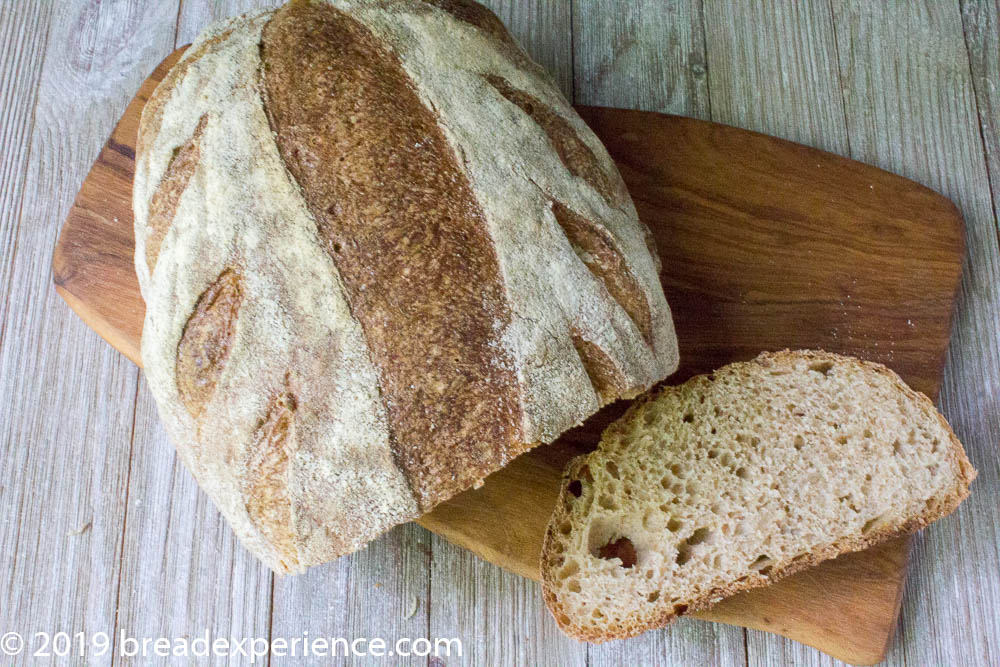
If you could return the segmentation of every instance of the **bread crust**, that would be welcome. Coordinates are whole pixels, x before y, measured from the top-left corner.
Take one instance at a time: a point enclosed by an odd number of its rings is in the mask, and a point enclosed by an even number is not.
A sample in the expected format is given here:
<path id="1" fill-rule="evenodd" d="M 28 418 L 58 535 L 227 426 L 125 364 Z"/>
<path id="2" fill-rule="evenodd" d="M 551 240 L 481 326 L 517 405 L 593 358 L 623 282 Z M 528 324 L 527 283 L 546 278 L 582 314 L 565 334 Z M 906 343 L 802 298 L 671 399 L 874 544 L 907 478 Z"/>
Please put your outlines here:
<path id="1" fill-rule="evenodd" d="M 762 366 L 781 365 L 804 359 L 812 363 L 829 362 L 853 362 L 869 372 L 888 378 L 899 392 L 920 404 L 934 415 L 949 438 L 949 451 L 957 465 L 957 473 L 953 490 L 928 507 L 926 511 L 899 524 L 880 526 L 866 535 L 846 537 L 788 561 L 771 565 L 766 575 L 751 571 L 740 581 L 728 582 L 680 605 L 667 603 L 658 606 L 656 614 L 639 622 L 609 623 L 599 628 L 591 624 L 583 625 L 569 615 L 569 611 L 560 601 L 550 585 L 555 572 L 562 564 L 562 554 L 558 553 L 556 532 L 568 516 L 573 503 L 570 482 L 580 478 L 592 455 L 578 456 L 568 464 L 564 472 L 561 490 L 544 538 L 540 562 L 543 584 L 543 599 L 562 631 L 579 640 L 596 643 L 632 637 L 653 629 L 662 628 L 688 612 L 709 609 L 721 600 L 745 591 L 766 586 L 827 560 L 849 553 L 863 550 L 897 537 L 915 532 L 954 511 L 969 494 L 969 486 L 976 475 L 961 443 L 947 422 L 927 396 L 910 388 L 892 371 L 881 364 L 850 358 L 820 350 L 796 351 L 787 350 L 763 353 L 752 361 L 733 364 L 726 368 L 753 364 Z M 655 401 L 663 393 L 677 391 L 678 387 L 666 387 L 635 402 L 620 419 L 609 427 L 605 434 L 636 418 L 645 403 Z M 690 378 L 689 383 L 696 382 L 708 375 Z"/>
<path id="2" fill-rule="evenodd" d="M 489 475 L 523 450 L 553 439 L 612 400 L 641 392 L 677 368 L 676 338 L 644 230 L 628 197 L 611 198 L 593 186 L 624 194 L 624 185 L 605 150 L 543 73 L 519 50 L 490 11 L 466 0 L 315 0 L 234 19 L 205 31 L 155 91 L 140 122 L 134 199 L 137 277 L 147 306 L 142 345 L 145 372 L 164 424 L 182 459 L 249 549 L 278 572 L 296 572 L 354 550 L 395 524 L 410 520 Z M 555 217 L 555 203 L 579 216 L 600 241 L 599 264 L 586 264 Z M 535 102 L 560 133 L 559 144 L 536 119 L 489 84 L 492 75 Z M 215 281 L 225 275 L 240 277 L 236 312 L 206 309 Z M 306 88 L 297 91 L 289 69 L 312 48 L 325 49 L 313 62 L 331 70 L 299 71 Z M 587 170 L 570 169 L 559 147 L 587 156 Z M 268 57 L 268 35 L 280 35 L 282 53 Z M 266 436 L 277 419 L 282 438 Z M 324 75 L 342 65 L 340 78 Z"/>

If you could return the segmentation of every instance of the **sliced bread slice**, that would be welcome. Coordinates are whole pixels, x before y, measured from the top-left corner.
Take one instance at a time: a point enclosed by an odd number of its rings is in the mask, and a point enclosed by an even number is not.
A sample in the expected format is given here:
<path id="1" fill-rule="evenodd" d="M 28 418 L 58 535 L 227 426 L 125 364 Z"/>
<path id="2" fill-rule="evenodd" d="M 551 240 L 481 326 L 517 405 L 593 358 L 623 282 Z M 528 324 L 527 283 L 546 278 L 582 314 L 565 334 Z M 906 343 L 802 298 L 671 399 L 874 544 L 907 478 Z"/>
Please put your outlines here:
<path id="1" fill-rule="evenodd" d="M 541 566 L 545 601 L 563 631 L 576 638 L 596 642 L 632 636 L 668 623 L 687 611 L 703 609 L 734 593 L 764 585 L 814 564 L 923 527 L 953 511 L 966 496 L 975 473 L 958 439 L 927 397 L 910 389 L 895 373 L 880 365 L 819 351 L 764 353 L 751 362 L 735 363 L 638 402 L 604 432 L 599 449 L 568 464 L 559 500 L 545 536 Z"/>

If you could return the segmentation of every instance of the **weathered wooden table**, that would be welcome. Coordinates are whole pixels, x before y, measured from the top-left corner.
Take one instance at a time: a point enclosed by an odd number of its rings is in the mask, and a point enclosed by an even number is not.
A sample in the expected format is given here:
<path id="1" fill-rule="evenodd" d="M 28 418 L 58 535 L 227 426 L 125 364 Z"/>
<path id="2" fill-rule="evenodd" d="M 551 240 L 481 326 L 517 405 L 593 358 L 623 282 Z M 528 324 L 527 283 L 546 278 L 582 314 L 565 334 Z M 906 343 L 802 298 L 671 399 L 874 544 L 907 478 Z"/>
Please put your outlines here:
<path id="1" fill-rule="evenodd" d="M 75 192 L 128 100 L 155 64 L 212 20 L 268 4 L 251 0 L 0 0 L 0 412 L 0 632 L 95 633 L 121 628 L 132 637 L 254 636 L 455 637 L 463 640 L 464 658 L 414 659 L 414 664 L 678 664 L 825 664 L 833 661 L 814 650 L 771 635 L 689 620 L 630 641 L 590 648 L 561 637 L 544 608 L 537 585 L 491 566 L 414 525 L 399 527 L 362 552 L 295 578 L 275 579 L 243 550 L 176 458 L 159 425 L 154 404 L 137 369 L 77 319 L 51 288 L 50 253 Z M 968 255 L 941 403 L 980 473 L 972 496 L 951 520 L 933 526 L 916 540 L 899 633 L 887 660 L 894 665 L 1000 665 L 1000 275 L 997 210 L 1000 194 L 1000 4 L 997 0 L 738 2 L 711 0 L 492 0 L 489 4 L 575 103 L 648 109 L 701 117 L 789 138 L 886 168 L 928 185 L 952 198 L 966 216 Z M 108 655 L 89 664 L 112 663 Z"/>

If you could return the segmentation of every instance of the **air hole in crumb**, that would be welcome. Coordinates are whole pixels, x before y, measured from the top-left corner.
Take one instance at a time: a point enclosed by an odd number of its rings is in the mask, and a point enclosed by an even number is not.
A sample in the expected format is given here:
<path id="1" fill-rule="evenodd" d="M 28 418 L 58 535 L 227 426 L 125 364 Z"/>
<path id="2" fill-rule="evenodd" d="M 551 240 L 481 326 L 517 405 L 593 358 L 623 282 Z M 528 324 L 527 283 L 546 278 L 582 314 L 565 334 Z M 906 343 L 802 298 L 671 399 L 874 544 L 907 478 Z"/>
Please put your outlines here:
<path id="1" fill-rule="evenodd" d="M 660 595 L 660 591 L 652 591 L 647 597 L 647 601 L 651 603 L 655 602 L 659 599 Z"/>
<path id="2" fill-rule="evenodd" d="M 598 557 L 607 560 L 617 558 L 622 562 L 621 567 L 628 569 L 633 567 L 636 563 L 637 559 L 637 554 L 633 543 L 628 538 L 622 537 L 614 541 L 607 543 L 598 550 Z"/>
<path id="3" fill-rule="evenodd" d="M 766 576 L 767 572 L 764 571 L 765 569 L 769 571 L 773 561 L 770 557 L 765 554 L 762 554 L 750 564 L 749 569 L 760 572 Z"/>
<path id="4" fill-rule="evenodd" d="M 576 593 L 580 593 L 582 589 L 579 580 L 574 579 L 567 583 L 567 589 L 571 592 Z"/>
<path id="5" fill-rule="evenodd" d="M 603 509 L 613 510 L 617 509 L 617 504 L 612 496 L 608 494 L 602 494 L 599 499 L 599 504 Z"/>
<path id="6" fill-rule="evenodd" d="M 680 464 L 673 464 L 670 468 L 670 472 L 674 475 L 678 477 L 682 476 L 682 468 Z"/>
<path id="7" fill-rule="evenodd" d="M 841 436 L 837 438 L 837 440 L 838 444 L 842 445 L 846 445 L 848 443 L 848 439 L 847 436 Z"/>
<path id="8" fill-rule="evenodd" d="M 936 438 L 932 440 L 932 453 L 937 453 L 939 450 L 940 440 Z"/>
<path id="9" fill-rule="evenodd" d="M 594 480 L 588 465 L 585 465 L 580 468 L 579 472 L 582 477 L 589 483 L 593 483 Z"/>
<path id="10" fill-rule="evenodd" d="M 718 450 L 715 449 L 711 449 L 707 454 L 708 459 L 713 459 L 717 458 L 719 454 Z"/>
<path id="11" fill-rule="evenodd" d="M 569 535 L 572 531 L 572 523 L 569 521 L 564 521 L 560 526 L 559 531 L 564 535 Z"/>
<path id="12" fill-rule="evenodd" d="M 605 466 L 607 471 L 609 475 L 615 479 L 619 479 L 620 478 L 618 466 L 612 461 L 608 461 Z"/>
<path id="13" fill-rule="evenodd" d="M 560 571 L 558 575 L 561 580 L 567 579 L 578 573 L 580 570 L 579 564 L 575 561 L 569 561 Z"/>
<path id="14" fill-rule="evenodd" d="M 678 545 L 676 560 L 677 565 L 683 565 L 691 559 L 693 547 L 706 541 L 711 535 L 710 529 L 703 527 L 696 530 L 685 540 Z"/>
<path id="15" fill-rule="evenodd" d="M 561 625 L 565 626 L 569 626 L 570 624 L 570 619 L 567 615 L 563 614 L 559 614 L 559 621 Z"/>
<path id="16" fill-rule="evenodd" d="M 677 531 L 684 525 L 679 519 L 675 518 L 671 518 L 667 523 L 666 527 L 668 531 L 673 532 Z"/>
<path id="17" fill-rule="evenodd" d="M 592 616 L 596 619 L 602 619 L 606 616 L 598 609 L 594 609 Z"/>
<path id="18" fill-rule="evenodd" d="M 694 531 L 691 536 L 687 539 L 687 543 L 693 546 L 704 542 L 711 536 L 711 530 L 706 527 L 701 527 Z"/>
<path id="19" fill-rule="evenodd" d="M 691 559 L 691 548 L 685 543 L 681 543 L 678 548 L 675 561 L 678 566 L 683 566 Z"/>
<path id="20" fill-rule="evenodd" d="M 748 479 L 749 475 L 746 467 L 739 467 L 735 472 L 736 476 L 741 479 Z"/>
<path id="21" fill-rule="evenodd" d="M 894 455 L 899 455 L 902 450 L 902 444 L 897 438 L 892 445 Z"/>
<path id="22" fill-rule="evenodd" d="M 688 605 L 684 604 L 679 604 L 674 606 L 673 610 L 675 615 L 679 617 L 685 614 L 688 609 Z"/>
<path id="23" fill-rule="evenodd" d="M 880 517 L 875 517 L 865 522 L 862 528 L 862 534 L 867 535 L 871 533 L 879 525 Z"/>
<path id="24" fill-rule="evenodd" d="M 579 498 L 582 493 L 582 484 L 580 480 L 572 480 L 567 487 L 568 492 L 572 494 L 575 497 Z"/>
<path id="25" fill-rule="evenodd" d="M 863 436 L 866 439 L 870 439 L 874 436 L 873 435 L 870 429 L 865 429 Z"/>
<path id="26" fill-rule="evenodd" d="M 683 416 L 683 422 L 688 423 L 693 423 L 694 419 L 693 413 L 689 412 Z"/>
<path id="27" fill-rule="evenodd" d="M 802 450 L 804 446 L 805 442 L 804 438 L 800 435 L 796 435 L 794 439 L 794 448 L 798 451 Z"/>
<path id="28" fill-rule="evenodd" d="M 827 361 L 821 362 L 815 362 L 809 366 L 809 370 L 817 372 L 823 374 L 825 377 L 832 370 L 834 365 L 833 362 Z"/>

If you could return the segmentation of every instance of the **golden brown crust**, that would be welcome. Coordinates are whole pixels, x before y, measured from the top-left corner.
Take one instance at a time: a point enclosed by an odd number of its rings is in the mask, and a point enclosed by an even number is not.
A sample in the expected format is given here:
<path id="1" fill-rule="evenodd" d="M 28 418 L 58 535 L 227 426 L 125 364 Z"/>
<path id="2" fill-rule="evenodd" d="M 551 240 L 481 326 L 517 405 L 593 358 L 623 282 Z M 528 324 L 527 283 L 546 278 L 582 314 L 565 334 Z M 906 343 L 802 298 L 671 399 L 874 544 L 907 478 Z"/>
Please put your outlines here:
<path id="1" fill-rule="evenodd" d="M 934 414 L 950 437 L 950 451 L 958 465 L 959 474 L 952 492 L 927 504 L 924 512 L 899 524 L 878 526 L 862 536 L 850 536 L 782 563 L 772 564 L 758 572 L 751 572 L 741 579 L 716 587 L 695 599 L 670 603 L 667 596 L 661 596 L 662 604 L 657 615 L 634 622 L 609 623 L 599 629 L 594 624 L 579 624 L 560 603 L 550 585 L 551 578 L 564 562 L 563 555 L 558 552 L 556 532 L 568 528 L 568 513 L 578 495 L 571 486 L 577 480 L 585 476 L 590 456 L 581 456 L 573 459 L 566 467 L 560 492 L 544 538 L 540 561 L 543 584 L 543 599 L 562 631 L 579 640 L 597 643 L 636 636 L 646 631 L 663 627 L 686 613 L 710 608 L 720 600 L 745 591 L 766 586 L 827 560 L 849 553 L 863 550 L 900 536 L 913 533 L 954 511 L 969 494 L 969 486 L 976 475 L 958 438 L 927 396 L 910 388 L 893 372 L 881 364 L 850 359 L 867 370 L 890 379 L 898 390 Z M 804 357 L 818 364 L 844 361 L 845 357 L 821 351 L 784 351 L 763 353 L 750 363 L 764 366 L 785 364 Z M 649 401 L 654 401 L 661 392 L 676 391 L 671 387 L 667 387 L 636 402 L 609 430 L 627 422 L 641 412 L 642 405 Z M 707 376 L 696 376 L 687 382 L 697 382 Z"/>
<path id="2" fill-rule="evenodd" d="M 611 361 L 607 354 L 598 346 L 584 339 L 579 334 L 575 333 L 570 336 L 590 381 L 603 405 L 623 396 L 626 389 L 625 379 Z"/>
<path id="3" fill-rule="evenodd" d="M 396 460 L 409 481 L 424 511 L 465 488 L 529 447 L 522 443 L 516 378 L 498 337 L 510 318 L 494 249 L 485 228 L 484 216 L 433 114 L 422 103 L 395 55 L 387 51 L 360 22 L 326 4 L 300 4 L 282 7 L 264 30 L 262 49 L 267 111 L 282 156 L 318 223 L 320 236 L 342 277 L 352 312 L 361 324 L 379 376 Z"/>
<path id="4" fill-rule="evenodd" d="M 504 42 L 512 42 L 512 38 L 504 25 L 491 10 L 471 0 L 421 0 L 426 3 L 447 12 L 456 18 L 472 25 L 486 33 Z"/>
<path id="5" fill-rule="evenodd" d="M 600 225 L 576 213 L 560 202 L 553 202 L 554 216 L 576 252 L 587 267 L 602 283 L 615 301 L 619 303 L 636 325 L 647 344 L 652 345 L 652 316 L 647 298 L 639 283 L 629 269 L 624 257 L 616 247 L 609 233 Z"/>
<path id="6" fill-rule="evenodd" d="M 161 245 L 172 223 L 184 191 L 199 162 L 200 156 L 200 147 L 199 140 L 208 120 L 208 115 L 203 115 L 190 139 L 176 149 L 159 184 L 153 194 L 150 202 L 147 226 L 149 230 L 145 243 L 147 267 L 151 273 L 154 269 Z"/>
<path id="7" fill-rule="evenodd" d="M 174 65 L 156 88 L 143 108 L 142 119 L 137 137 L 136 154 L 140 155 L 148 152 L 161 128 L 165 104 L 173 94 L 177 85 L 184 77 L 190 67 L 224 43 L 232 33 L 233 29 L 226 29 L 206 40 L 193 50 L 185 53 L 181 61 Z"/>
<path id="8" fill-rule="evenodd" d="M 227 360 L 235 334 L 237 319 L 244 293 L 242 276 L 233 269 L 227 269 L 200 295 L 193 312 L 188 319 L 178 345 L 176 357 L 176 377 L 178 392 L 188 411 L 195 419 L 199 416 L 210 399 Z"/>
<path id="9" fill-rule="evenodd" d="M 545 103 L 526 92 L 516 89 L 505 78 L 495 75 L 487 75 L 487 80 L 494 89 L 510 102 L 518 107 L 533 120 L 545 132 L 562 162 L 572 174 L 584 180 L 596 190 L 610 203 L 614 205 L 618 204 L 628 195 L 623 190 L 624 185 L 617 187 L 607 175 L 591 149 L 584 143 L 571 125 L 562 117 L 547 107 Z"/>
<path id="10" fill-rule="evenodd" d="M 292 506 L 288 485 L 288 469 L 291 455 L 295 444 L 292 435 L 296 406 L 295 398 L 290 392 L 283 392 L 271 400 L 265 420 L 255 430 L 254 445 L 250 449 L 250 459 L 245 466 L 245 503 L 247 512 L 255 527 L 260 530 L 278 553 L 277 560 L 286 572 L 298 570 L 297 536 L 294 529 Z"/>

